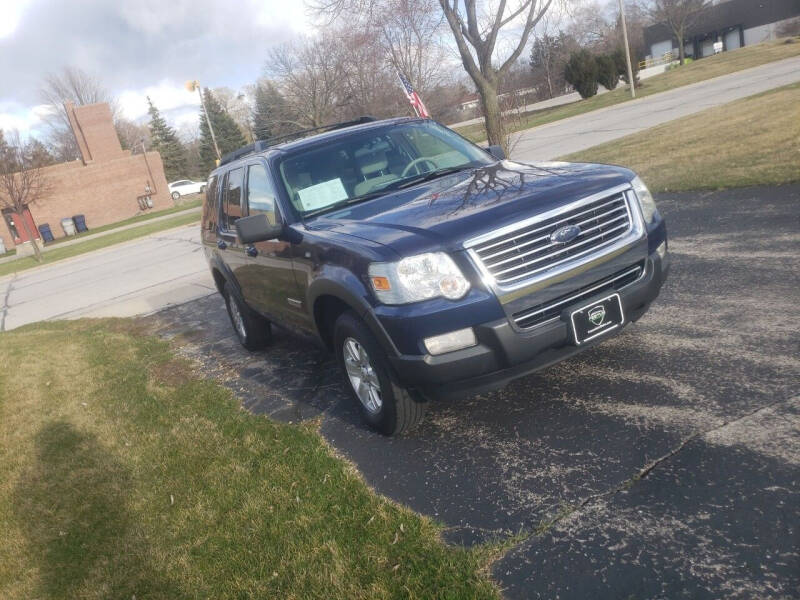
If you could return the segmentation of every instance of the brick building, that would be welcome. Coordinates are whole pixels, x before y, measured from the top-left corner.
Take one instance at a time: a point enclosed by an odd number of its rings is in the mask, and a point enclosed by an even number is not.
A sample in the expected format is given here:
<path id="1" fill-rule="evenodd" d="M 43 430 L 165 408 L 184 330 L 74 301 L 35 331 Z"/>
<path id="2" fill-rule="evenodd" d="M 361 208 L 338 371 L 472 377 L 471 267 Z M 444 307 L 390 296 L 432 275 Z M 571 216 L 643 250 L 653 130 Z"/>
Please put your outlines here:
<path id="1" fill-rule="evenodd" d="M 65 236 L 60 220 L 77 215 L 84 215 L 89 229 L 120 221 L 149 211 L 173 207 L 159 153 L 132 154 L 122 149 L 114 127 L 108 104 L 102 103 L 75 107 L 68 103 L 65 108 L 81 154 L 80 160 L 46 167 L 43 172 L 47 182 L 48 193 L 30 206 L 23 216 L 6 209 L 2 211 L 4 223 L 0 223 L 0 236 L 7 250 L 16 247 L 19 254 L 28 254 L 32 249 L 19 219 L 25 218 L 38 236 L 38 226 L 48 224 L 55 237 Z M 149 196 L 152 206 L 143 200 L 142 196 Z"/>

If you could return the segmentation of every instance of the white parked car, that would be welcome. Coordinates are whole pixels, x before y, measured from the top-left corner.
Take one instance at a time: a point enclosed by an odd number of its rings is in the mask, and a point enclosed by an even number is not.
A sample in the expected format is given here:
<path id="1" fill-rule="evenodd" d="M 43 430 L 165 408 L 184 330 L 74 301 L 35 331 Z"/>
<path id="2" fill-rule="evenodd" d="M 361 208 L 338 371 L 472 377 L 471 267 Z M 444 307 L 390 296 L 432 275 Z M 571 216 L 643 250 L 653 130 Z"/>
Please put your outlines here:
<path id="1" fill-rule="evenodd" d="M 204 193 L 206 185 L 206 182 L 197 182 L 189 180 L 179 180 L 168 184 L 168 188 L 173 199 L 174 200 L 178 200 L 183 195 L 199 193 Z"/>

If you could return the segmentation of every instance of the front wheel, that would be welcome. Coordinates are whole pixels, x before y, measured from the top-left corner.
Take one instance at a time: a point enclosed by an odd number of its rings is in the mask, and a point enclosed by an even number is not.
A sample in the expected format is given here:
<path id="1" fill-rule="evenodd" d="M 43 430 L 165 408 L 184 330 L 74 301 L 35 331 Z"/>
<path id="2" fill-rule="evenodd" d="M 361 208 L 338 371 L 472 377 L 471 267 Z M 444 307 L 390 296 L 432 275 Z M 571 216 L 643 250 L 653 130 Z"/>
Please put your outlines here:
<path id="1" fill-rule="evenodd" d="M 385 435 L 395 435 L 410 430 L 422 420 L 427 404 L 424 400 L 395 382 L 390 372 L 386 356 L 382 348 L 366 324 L 353 313 L 349 311 L 342 314 L 336 322 L 334 337 L 336 356 L 352 395 L 357 402 L 364 418 L 372 427 Z"/>
<path id="2" fill-rule="evenodd" d="M 271 327 L 269 321 L 259 315 L 243 303 L 233 291 L 230 284 L 226 283 L 223 289 L 223 295 L 231 323 L 239 341 L 247 350 L 254 351 L 262 349 L 271 341 Z"/>
<path id="3" fill-rule="evenodd" d="M 179 192 L 175 191 L 171 194 L 172 199 L 175 201 L 179 200 L 179 199 L 181 195 Z"/>

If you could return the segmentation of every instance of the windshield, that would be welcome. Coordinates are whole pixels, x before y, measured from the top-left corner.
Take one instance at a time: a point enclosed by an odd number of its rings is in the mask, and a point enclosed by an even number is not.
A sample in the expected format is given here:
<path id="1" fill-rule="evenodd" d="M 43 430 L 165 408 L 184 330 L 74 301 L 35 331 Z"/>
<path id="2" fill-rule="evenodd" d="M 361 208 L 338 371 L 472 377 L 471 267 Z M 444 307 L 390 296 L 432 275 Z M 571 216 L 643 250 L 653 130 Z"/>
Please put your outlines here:
<path id="1" fill-rule="evenodd" d="M 446 173 L 496 163 L 490 155 L 446 128 L 432 121 L 417 121 L 386 126 L 339 138 L 310 149 L 304 149 L 281 159 L 279 168 L 282 182 L 295 208 L 301 216 L 319 213 L 342 205 L 383 194 L 393 189 L 437 176 L 437 172 Z"/>

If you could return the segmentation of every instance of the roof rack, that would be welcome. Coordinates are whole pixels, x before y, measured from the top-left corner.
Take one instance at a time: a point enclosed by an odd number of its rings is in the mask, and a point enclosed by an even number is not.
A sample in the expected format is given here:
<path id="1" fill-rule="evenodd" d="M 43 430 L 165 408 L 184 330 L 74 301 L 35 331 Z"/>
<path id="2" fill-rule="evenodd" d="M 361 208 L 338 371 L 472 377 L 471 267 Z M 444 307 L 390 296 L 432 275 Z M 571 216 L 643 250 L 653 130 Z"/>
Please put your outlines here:
<path id="1" fill-rule="evenodd" d="M 267 140 L 258 140 L 251 144 L 247 145 L 223 155 L 220 160 L 218 166 L 222 166 L 248 155 L 260 152 L 279 143 L 298 138 L 310 133 L 330 131 L 352 126 L 373 122 L 378 119 L 370 116 L 362 116 L 355 120 L 327 125 L 298 131 L 271 138 Z"/>

